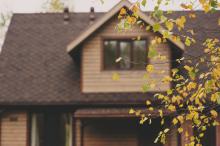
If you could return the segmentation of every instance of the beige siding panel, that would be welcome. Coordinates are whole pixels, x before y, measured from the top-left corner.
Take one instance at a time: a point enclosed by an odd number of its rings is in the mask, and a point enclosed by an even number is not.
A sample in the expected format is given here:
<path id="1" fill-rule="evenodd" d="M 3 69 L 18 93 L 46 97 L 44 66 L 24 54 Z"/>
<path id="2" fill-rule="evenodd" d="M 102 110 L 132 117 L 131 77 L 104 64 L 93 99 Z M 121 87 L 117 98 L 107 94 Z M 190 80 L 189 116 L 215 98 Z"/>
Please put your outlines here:
<path id="1" fill-rule="evenodd" d="M 7 113 L 2 116 L 1 121 L 1 140 L 0 145 L 3 146 L 26 146 L 27 144 L 27 113 L 23 112 L 17 112 L 15 113 Z"/>
<path id="2" fill-rule="evenodd" d="M 81 130 L 82 128 L 82 124 L 80 119 L 76 119 L 78 120 L 75 120 L 75 145 L 78 146 L 82 146 L 82 139 L 81 141 L 82 136 L 81 135 L 83 134 Z"/>
<path id="3" fill-rule="evenodd" d="M 185 122 L 182 126 L 184 130 L 181 134 L 181 146 L 185 146 L 189 144 L 190 142 L 190 137 L 193 136 L 193 130 L 191 121 L 186 121 L 188 122 Z M 186 131 L 188 134 L 188 136 L 185 135 Z"/>
<path id="4" fill-rule="evenodd" d="M 111 38 L 115 36 L 120 37 L 118 36 L 125 37 L 129 36 L 132 38 L 139 36 L 146 37 L 150 40 L 157 35 L 152 32 L 147 32 L 143 29 L 138 27 L 139 26 L 134 26 L 132 30 L 130 30 L 123 32 L 118 32 L 115 28 L 118 22 L 117 18 L 113 18 L 90 37 L 85 41 L 83 48 L 83 52 L 82 63 L 83 63 L 82 70 L 82 91 L 86 93 L 99 92 L 140 92 L 142 85 L 146 84 L 147 80 L 143 79 L 145 73 L 144 69 L 139 71 L 108 71 L 102 69 L 103 63 L 103 58 L 102 52 L 103 54 L 102 45 L 102 37 L 111 37 Z M 163 74 L 156 74 L 151 76 L 151 79 L 159 81 L 166 75 L 170 75 L 170 63 L 166 61 L 167 62 L 162 62 L 156 59 L 151 59 L 149 62 L 155 66 L 155 70 L 160 71 L 164 70 L 166 72 Z M 169 45 L 165 44 L 160 44 L 156 48 L 161 55 L 165 55 L 170 60 L 170 50 Z M 164 91 L 170 88 L 170 84 L 166 84 L 159 82 L 156 86 L 157 88 L 150 91 Z M 112 75 L 116 72 L 120 75 L 120 81 L 112 81 Z"/>

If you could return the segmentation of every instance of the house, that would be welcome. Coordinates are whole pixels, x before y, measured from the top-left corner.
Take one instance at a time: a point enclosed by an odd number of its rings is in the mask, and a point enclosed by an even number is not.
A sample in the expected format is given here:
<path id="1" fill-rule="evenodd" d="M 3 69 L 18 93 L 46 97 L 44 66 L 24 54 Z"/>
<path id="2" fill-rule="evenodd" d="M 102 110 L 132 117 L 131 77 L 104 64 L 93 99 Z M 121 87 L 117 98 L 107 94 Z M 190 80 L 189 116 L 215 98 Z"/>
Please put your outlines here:
<path id="1" fill-rule="evenodd" d="M 115 29 L 117 22 L 117 15 L 121 8 L 126 7 L 130 7 L 130 3 L 126 1 L 122 1 L 108 12 L 104 13 L 96 13 L 92 8 L 90 13 L 69 13 L 66 8 L 64 13 L 14 14 L 11 21 L 0 57 L 0 146 L 111 146 L 158 146 L 161 144 L 154 144 L 154 139 L 160 129 L 160 124 L 157 117 L 158 113 L 150 113 L 155 115 L 155 119 L 152 125 L 140 125 L 137 118 L 127 113 L 131 107 L 144 110 L 146 99 L 152 99 L 152 95 L 157 92 L 163 92 L 170 88 L 173 84 L 165 84 L 160 82 L 156 85 L 160 90 L 150 91 L 146 93 L 141 93 L 141 87 L 146 81 L 143 77 L 145 72 L 143 67 L 149 62 L 154 63 L 157 70 L 164 70 L 168 76 L 171 68 L 176 64 L 169 62 L 162 65 L 153 60 L 145 59 L 147 52 L 146 47 L 154 36 L 161 35 L 158 33 L 151 32 L 139 27 L 134 27 L 131 31 L 119 32 Z M 220 16 L 220 12 L 209 14 L 197 11 L 197 18 L 186 23 L 187 27 L 195 30 L 197 40 L 201 41 L 208 37 L 215 37 L 220 38 L 219 26 L 217 26 L 217 20 Z M 177 43 L 169 39 L 167 43 L 157 47 L 158 51 L 170 60 L 182 56 L 186 56 L 189 54 L 196 56 L 202 51 L 197 44 L 188 49 L 181 43 Z M 184 146 L 187 141 L 186 135 L 178 135 L 174 128 L 167 141 L 167 146 Z M 209 130 L 204 144 L 215 146 L 220 146 L 219 135 L 219 126 L 214 129 Z M 146 13 L 140 12 L 140 18 L 146 23 L 152 25 L 154 22 Z M 169 16 L 175 18 L 184 15 L 186 16 L 191 12 L 177 11 Z M 119 55 L 129 60 L 118 64 L 113 63 Z M 112 81 L 112 75 L 116 72 L 120 75 L 120 80 L 116 81 Z M 129 62 L 140 62 L 145 62 L 142 64 L 132 64 Z M 131 39 L 137 36 L 141 36 L 140 40 Z M 157 75 L 151 77 L 159 79 L 162 77 Z M 188 128 L 191 135 L 193 130 Z M 190 125 L 185 124 L 186 128 Z"/>

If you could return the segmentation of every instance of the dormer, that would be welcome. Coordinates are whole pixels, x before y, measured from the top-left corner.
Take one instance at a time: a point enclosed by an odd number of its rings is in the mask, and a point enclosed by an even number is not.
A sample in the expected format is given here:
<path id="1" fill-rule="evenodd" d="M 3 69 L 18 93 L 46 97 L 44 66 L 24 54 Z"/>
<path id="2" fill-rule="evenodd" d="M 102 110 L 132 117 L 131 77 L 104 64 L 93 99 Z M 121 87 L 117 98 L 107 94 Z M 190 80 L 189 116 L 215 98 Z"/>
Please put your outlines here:
<path id="1" fill-rule="evenodd" d="M 171 87 L 171 83 L 164 83 L 161 81 L 164 76 L 165 75 L 169 76 L 173 64 L 168 61 L 162 64 L 160 60 L 151 59 L 147 57 L 149 52 L 148 50 L 150 42 L 157 36 L 161 36 L 161 33 L 154 33 L 153 31 L 146 31 L 146 29 L 136 25 L 130 30 L 120 32 L 115 28 L 119 22 L 118 18 L 118 14 L 121 8 L 129 9 L 132 5 L 127 1 L 121 1 L 120 3 L 99 19 L 94 21 L 87 29 L 68 45 L 67 52 L 74 57 L 77 53 L 81 53 L 80 61 L 81 67 L 81 91 L 84 93 L 112 93 L 117 92 L 121 93 L 128 92 L 141 92 L 143 85 L 149 82 L 149 78 L 145 78 L 146 72 L 145 68 L 147 64 L 152 64 L 155 66 L 155 70 L 164 70 L 163 76 L 156 74 L 149 77 L 157 80 L 156 86 L 155 90 L 149 90 L 152 92 L 165 91 Z M 180 54 L 184 49 L 184 45 L 180 42 L 173 41 L 172 39 L 167 39 L 167 43 L 160 44 L 155 48 L 160 55 L 166 56 L 167 60 L 171 60 L 175 56 L 172 54 Z M 150 26 L 156 23 L 146 14 L 142 12 L 138 12 L 141 20 Z M 120 79 L 116 81 L 111 78 L 116 72 Z M 121 60 L 117 64 L 117 59 Z M 160 32 L 164 30 L 162 27 Z M 137 39 L 138 36 L 141 39 Z"/>

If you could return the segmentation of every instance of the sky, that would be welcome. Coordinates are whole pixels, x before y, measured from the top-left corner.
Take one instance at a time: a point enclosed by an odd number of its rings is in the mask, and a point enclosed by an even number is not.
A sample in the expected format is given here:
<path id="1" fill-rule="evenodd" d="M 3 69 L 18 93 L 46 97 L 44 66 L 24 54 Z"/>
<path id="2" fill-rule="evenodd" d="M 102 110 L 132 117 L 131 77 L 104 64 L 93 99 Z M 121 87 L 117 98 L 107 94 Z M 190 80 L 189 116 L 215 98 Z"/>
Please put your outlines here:
<path id="1" fill-rule="evenodd" d="M 45 10 L 44 5 L 50 0 L 0 0 L 0 12 L 7 11 L 11 11 L 17 13 L 27 13 L 44 12 Z M 101 0 L 62 0 L 65 5 L 69 5 L 74 11 L 81 12 L 87 12 L 91 6 L 95 7 L 96 11 L 107 11 L 120 1 L 118 0 L 103 0 L 104 2 L 104 4 L 101 3 Z M 171 0 L 171 4 L 168 6 L 161 7 L 163 8 L 161 9 L 166 9 L 179 10 L 180 9 L 179 5 L 184 2 L 188 2 L 191 0 Z M 156 1 L 154 0 L 147 0 L 148 4 L 146 9 L 149 10 L 151 10 L 154 2 Z M 130 0 L 133 1 L 137 1 L 135 0 Z"/>
<path id="2" fill-rule="evenodd" d="M 25 13 L 33 13 L 46 12 L 46 7 L 48 3 L 51 0 L 0 0 L 0 14 Z M 101 4 L 101 0 L 61 0 L 64 4 L 64 5 L 69 7 L 71 11 L 80 12 L 88 12 L 90 9 L 90 7 L 94 7 L 97 12 L 110 10 L 113 6 L 117 4 L 120 0 L 102 0 L 105 2 Z M 193 0 L 171 0 L 171 2 L 169 6 L 162 6 L 163 11 L 164 10 L 181 10 L 180 5 L 181 3 L 185 3 Z M 1 28 L 0 26 L 0 52 L 1 50 L 1 46 L 4 40 L 4 37 L 7 31 L 7 27 L 6 27 Z M 147 4 L 146 8 L 142 8 L 145 10 L 152 10 L 154 6 L 155 0 L 147 0 Z M 138 0 L 129 0 L 133 2 Z M 9 24 L 10 20 L 6 23 Z"/>

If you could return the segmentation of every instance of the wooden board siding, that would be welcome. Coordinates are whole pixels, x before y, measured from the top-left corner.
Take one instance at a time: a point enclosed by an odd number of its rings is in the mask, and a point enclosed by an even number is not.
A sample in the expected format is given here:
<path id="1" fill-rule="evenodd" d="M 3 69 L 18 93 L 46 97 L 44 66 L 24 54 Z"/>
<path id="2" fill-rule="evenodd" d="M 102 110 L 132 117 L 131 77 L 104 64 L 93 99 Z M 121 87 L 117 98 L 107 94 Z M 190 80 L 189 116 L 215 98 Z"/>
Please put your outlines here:
<path id="1" fill-rule="evenodd" d="M 220 146 L 220 125 L 219 125 L 217 126 L 216 127 L 216 146 Z M 218 117 L 218 122 L 220 122 L 220 117 Z"/>
<path id="2" fill-rule="evenodd" d="M 18 112 L 16 113 L 6 113 L 2 115 L 1 122 L 1 137 L 0 146 L 27 146 L 27 114 L 24 112 Z"/>
<path id="3" fill-rule="evenodd" d="M 178 139 L 179 141 L 178 137 L 178 133 L 177 128 L 171 128 L 166 138 L 166 142 L 164 146 L 178 146 Z"/>
<path id="4" fill-rule="evenodd" d="M 144 79 L 145 69 L 137 71 L 109 71 L 103 70 L 103 41 L 102 43 L 103 38 L 112 38 L 116 37 L 125 38 L 133 38 L 139 36 L 146 37 L 150 40 L 156 36 L 156 34 L 152 32 L 145 32 L 147 31 L 136 26 L 131 30 L 124 32 L 118 32 L 115 28 L 118 22 L 117 18 L 113 18 L 102 27 L 85 41 L 83 46 L 82 69 L 82 91 L 86 93 L 97 92 L 137 92 L 141 91 L 141 88 L 143 84 L 148 82 L 148 80 Z M 160 70 L 165 70 L 165 73 L 163 75 L 169 75 L 170 71 L 170 64 L 168 63 L 158 64 L 158 60 L 150 60 L 150 63 L 155 65 L 155 70 L 159 71 Z M 161 83 L 162 75 L 154 74 L 150 77 L 158 81 L 157 87 L 155 91 L 163 91 L 169 88 L 170 84 Z M 162 44 L 157 47 L 158 52 L 162 55 L 166 55 L 169 60 L 170 56 L 170 50 L 168 44 Z M 112 78 L 113 73 L 118 73 L 120 76 L 120 80 L 116 81 L 113 81 Z"/>
<path id="5" fill-rule="evenodd" d="M 140 125 L 138 121 L 133 119 L 123 118 L 112 118 L 114 119 L 106 118 L 100 118 L 86 119 L 88 118 L 78 119 L 77 117 L 75 125 L 76 126 L 75 137 L 75 145 L 78 146 L 163 146 L 163 145 L 159 143 L 154 144 L 154 141 L 158 134 L 161 128 L 160 127 L 160 123 L 156 122 L 152 123 L 152 125 L 144 124 L 145 125 Z M 177 133 L 176 129 L 173 129 L 172 133 L 168 135 L 167 139 L 167 143 L 164 146 L 178 146 L 177 137 L 176 133 Z"/>
<path id="6" fill-rule="evenodd" d="M 181 134 L 181 146 L 185 146 L 190 143 L 190 137 L 193 136 L 193 132 L 192 125 L 191 121 L 189 121 L 185 122 L 182 126 L 182 127 L 184 130 Z M 186 133 L 187 131 L 188 135 L 187 137 L 185 133 Z"/>
<path id="7" fill-rule="evenodd" d="M 72 126 L 76 128 L 75 129 L 74 135 L 75 135 L 73 139 L 76 140 L 74 142 L 75 146 L 82 146 L 83 145 L 82 142 L 82 134 L 83 136 L 82 127 L 82 123 L 80 119 L 75 119 L 77 120 L 73 120 L 76 122 L 72 124 L 75 126 Z"/>
<path id="8" fill-rule="evenodd" d="M 136 129 L 132 124 L 130 125 L 128 121 L 130 120 L 106 120 L 108 121 L 102 120 L 98 120 L 100 121 L 95 120 L 93 121 L 85 121 L 85 125 L 83 127 L 83 146 L 138 146 L 138 137 Z"/>

